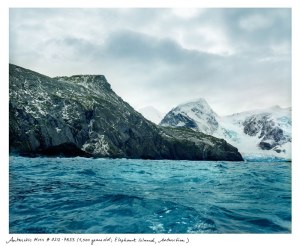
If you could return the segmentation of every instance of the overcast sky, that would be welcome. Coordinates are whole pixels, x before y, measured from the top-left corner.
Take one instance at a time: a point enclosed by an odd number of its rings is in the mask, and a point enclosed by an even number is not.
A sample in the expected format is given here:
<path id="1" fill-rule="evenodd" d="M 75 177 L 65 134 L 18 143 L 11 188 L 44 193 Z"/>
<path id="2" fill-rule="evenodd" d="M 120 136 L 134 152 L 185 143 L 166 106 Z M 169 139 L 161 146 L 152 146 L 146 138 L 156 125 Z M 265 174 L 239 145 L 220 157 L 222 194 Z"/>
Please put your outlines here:
<path id="1" fill-rule="evenodd" d="M 214 110 L 220 115 L 224 115 L 242 111 L 279 105 L 283 107 L 291 106 L 291 9 L 10 9 L 10 62 L 50 76 L 82 74 L 104 74 L 115 92 L 137 109 L 146 106 L 153 106 L 162 112 L 166 112 L 182 102 L 197 98 L 205 98 Z"/>

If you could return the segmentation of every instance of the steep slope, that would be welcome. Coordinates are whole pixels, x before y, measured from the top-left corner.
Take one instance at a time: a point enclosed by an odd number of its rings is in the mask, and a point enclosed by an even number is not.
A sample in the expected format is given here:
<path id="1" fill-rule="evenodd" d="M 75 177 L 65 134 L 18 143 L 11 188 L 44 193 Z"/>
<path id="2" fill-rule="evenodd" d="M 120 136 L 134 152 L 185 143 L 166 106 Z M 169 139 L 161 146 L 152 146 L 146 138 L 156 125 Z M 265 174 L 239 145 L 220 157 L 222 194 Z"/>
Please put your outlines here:
<path id="1" fill-rule="evenodd" d="M 281 158 L 291 160 L 291 108 L 283 109 L 278 106 L 262 110 L 257 110 L 245 112 L 224 117 L 220 117 L 215 113 L 204 99 L 199 99 L 194 101 L 179 105 L 168 113 L 161 122 L 160 125 L 164 126 L 179 127 L 186 127 L 201 132 L 212 135 L 216 137 L 225 139 L 228 142 L 239 149 L 245 159 L 268 158 Z"/>
<path id="2" fill-rule="evenodd" d="M 218 140 L 211 140 L 212 144 L 205 141 L 211 137 L 204 135 L 198 136 L 203 140 L 196 142 L 190 139 L 183 141 L 175 136 L 171 138 L 165 136 L 164 128 L 160 128 L 143 117 L 117 95 L 113 91 L 103 75 L 79 75 L 68 77 L 51 78 L 14 65 L 10 65 L 9 78 L 9 90 L 10 95 L 9 112 L 10 152 L 32 155 L 38 154 L 55 155 L 61 154 L 71 156 L 78 155 L 82 156 L 138 158 L 159 159 L 200 159 L 204 159 L 242 160 L 241 156 L 236 149 L 226 143 L 222 145 L 217 144 Z M 202 155 L 204 148 L 208 149 L 217 148 L 216 156 Z M 198 154 L 191 155 L 191 150 Z M 185 146 L 191 146 L 190 150 Z"/>

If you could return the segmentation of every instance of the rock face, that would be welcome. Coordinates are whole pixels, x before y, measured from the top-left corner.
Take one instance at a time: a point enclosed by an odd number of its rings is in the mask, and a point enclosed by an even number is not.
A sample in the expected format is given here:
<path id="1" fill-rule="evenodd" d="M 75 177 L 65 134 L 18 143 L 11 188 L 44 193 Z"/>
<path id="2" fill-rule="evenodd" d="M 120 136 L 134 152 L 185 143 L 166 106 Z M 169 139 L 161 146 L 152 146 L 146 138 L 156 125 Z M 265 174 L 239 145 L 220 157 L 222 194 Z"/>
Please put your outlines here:
<path id="1" fill-rule="evenodd" d="M 207 160 L 215 160 L 217 161 L 226 159 L 227 160 L 240 160 L 241 156 L 237 149 L 222 139 L 216 138 L 212 136 L 207 135 L 200 132 L 196 132 L 187 128 L 178 128 L 164 127 L 160 127 L 162 132 L 163 137 L 171 144 L 171 152 L 174 159 L 180 159 L 178 153 L 184 154 L 184 159 Z"/>
<path id="2" fill-rule="evenodd" d="M 284 109 L 277 106 L 262 110 L 257 110 L 244 112 L 223 117 L 218 116 L 211 108 L 204 99 L 199 99 L 192 102 L 182 104 L 176 107 L 169 112 L 160 123 L 161 126 L 178 127 L 185 127 L 224 139 L 231 144 L 238 147 L 244 158 L 253 159 L 253 156 L 282 158 L 286 160 L 291 160 L 291 108 Z"/>
<path id="3" fill-rule="evenodd" d="M 244 129 L 244 133 L 250 136 L 257 136 L 261 140 L 258 145 L 261 149 L 265 150 L 269 150 L 274 149 L 278 154 L 283 150 L 280 150 L 280 145 L 284 144 L 291 141 L 291 136 L 284 133 L 283 129 L 278 126 L 270 116 L 271 115 L 267 114 L 250 115 L 252 116 L 247 117 L 243 123 Z"/>
<path id="4" fill-rule="evenodd" d="M 181 132 L 179 135 L 177 130 L 157 126 L 144 118 L 141 114 L 135 111 L 129 104 L 125 102 L 111 89 L 110 85 L 102 75 L 79 75 L 68 77 L 61 77 L 51 78 L 11 64 L 9 74 L 9 91 L 10 95 L 9 108 L 10 153 L 32 155 L 40 154 L 51 155 L 109 157 L 141 158 L 154 159 L 178 159 L 201 160 L 243 160 L 237 149 L 223 141 L 200 133 L 192 138 L 190 132 Z"/>

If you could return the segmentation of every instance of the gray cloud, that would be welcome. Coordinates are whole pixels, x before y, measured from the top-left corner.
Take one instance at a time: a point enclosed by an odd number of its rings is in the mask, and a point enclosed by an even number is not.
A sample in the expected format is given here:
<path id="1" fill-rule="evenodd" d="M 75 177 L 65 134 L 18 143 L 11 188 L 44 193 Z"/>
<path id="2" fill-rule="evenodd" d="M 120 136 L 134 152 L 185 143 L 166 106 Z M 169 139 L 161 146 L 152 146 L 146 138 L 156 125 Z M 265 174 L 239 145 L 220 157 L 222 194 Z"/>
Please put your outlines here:
<path id="1" fill-rule="evenodd" d="M 10 9 L 10 62 L 26 67 L 51 76 L 76 74 L 81 73 L 104 74 L 114 90 L 133 106 L 139 108 L 148 105 L 152 105 L 162 111 L 166 111 L 184 101 L 195 98 L 204 97 L 220 115 L 260 107 L 267 107 L 277 104 L 284 106 L 291 106 L 291 13 L 289 9 L 194 9 L 190 10 L 154 9 Z"/>

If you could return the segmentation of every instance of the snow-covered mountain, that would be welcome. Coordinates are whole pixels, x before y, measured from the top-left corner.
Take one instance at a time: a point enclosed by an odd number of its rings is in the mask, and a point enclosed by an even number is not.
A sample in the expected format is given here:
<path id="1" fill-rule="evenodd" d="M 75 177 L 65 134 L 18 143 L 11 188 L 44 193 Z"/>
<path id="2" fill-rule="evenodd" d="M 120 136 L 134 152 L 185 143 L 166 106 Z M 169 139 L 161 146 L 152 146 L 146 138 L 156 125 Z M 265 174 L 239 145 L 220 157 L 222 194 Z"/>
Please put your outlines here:
<path id="1" fill-rule="evenodd" d="M 283 108 L 276 106 L 269 108 L 244 112 L 222 117 L 216 114 L 203 98 L 179 105 L 170 111 L 159 124 L 163 126 L 180 127 L 185 127 L 208 134 L 216 137 L 225 139 L 229 143 L 238 148 L 244 159 L 249 160 L 265 158 L 281 158 L 291 160 L 291 108 Z"/>
<path id="2" fill-rule="evenodd" d="M 155 108 L 151 106 L 148 106 L 138 109 L 138 113 L 139 112 L 147 119 L 156 124 L 159 124 L 163 118 L 163 117 L 162 113 Z"/>

